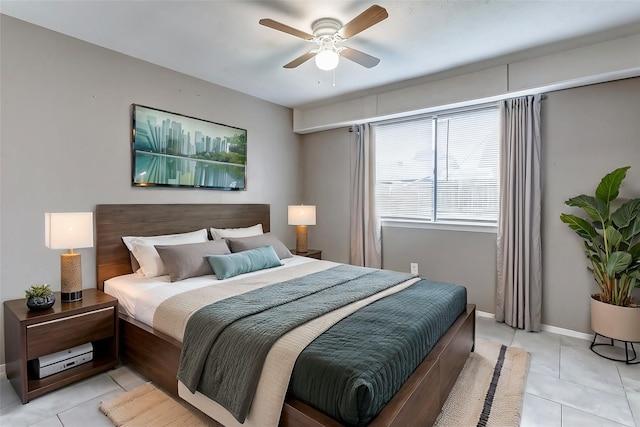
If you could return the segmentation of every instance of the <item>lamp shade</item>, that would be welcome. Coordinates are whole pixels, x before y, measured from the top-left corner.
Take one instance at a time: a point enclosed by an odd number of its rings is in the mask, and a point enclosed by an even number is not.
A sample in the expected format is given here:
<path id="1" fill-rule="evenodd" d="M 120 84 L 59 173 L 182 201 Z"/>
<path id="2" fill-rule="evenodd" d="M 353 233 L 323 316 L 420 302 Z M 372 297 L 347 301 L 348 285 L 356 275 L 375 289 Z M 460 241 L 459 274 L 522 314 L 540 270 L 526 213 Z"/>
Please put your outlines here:
<path id="1" fill-rule="evenodd" d="M 93 212 L 82 212 L 80 213 L 45 213 L 45 244 L 48 248 L 55 249 L 67 249 L 93 247 Z"/>
<path id="2" fill-rule="evenodd" d="M 312 205 L 289 205 L 288 208 L 288 225 L 316 225 L 316 206 Z"/>
<path id="3" fill-rule="evenodd" d="M 336 68 L 339 62 L 339 54 L 331 49 L 322 49 L 317 53 L 315 57 L 315 61 L 316 65 L 319 69 L 327 71 L 332 70 Z"/>

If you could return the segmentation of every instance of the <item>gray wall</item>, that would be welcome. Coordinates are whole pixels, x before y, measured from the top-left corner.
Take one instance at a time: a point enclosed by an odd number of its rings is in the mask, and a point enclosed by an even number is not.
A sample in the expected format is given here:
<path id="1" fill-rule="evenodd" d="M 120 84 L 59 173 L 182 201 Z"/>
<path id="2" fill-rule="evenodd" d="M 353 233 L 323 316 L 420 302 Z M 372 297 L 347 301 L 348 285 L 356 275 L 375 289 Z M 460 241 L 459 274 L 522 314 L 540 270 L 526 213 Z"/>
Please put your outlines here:
<path id="1" fill-rule="evenodd" d="M 494 313 L 494 293 L 496 278 L 496 234 L 485 232 L 459 231 L 428 229 L 415 229 L 395 227 L 384 227 L 382 232 L 383 244 L 383 267 L 394 270 L 410 272 L 410 262 L 418 262 L 420 275 L 433 280 L 460 284 L 467 288 L 469 302 L 476 304 L 478 310 Z"/>
<path id="2" fill-rule="evenodd" d="M 348 263 L 350 256 L 350 161 L 349 144 L 354 135 L 346 127 L 334 130 L 305 135 L 304 140 L 303 172 L 302 177 L 305 198 L 302 202 L 306 204 L 315 204 L 317 211 L 317 226 L 309 226 L 309 247 L 323 249 L 323 258 L 334 261 Z"/>
<path id="3" fill-rule="evenodd" d="M 543 220 L 542 224 L 543 252 L 543 324 L 589 333 L 589 295 L 596 290 L 589 275 L 579 239 L 559 219 L 566 199 L 575 195 L 592 192 L 604 174 L 622 165 L 632 165 L 623 189 L 623 194 L 640 196 L 640 77 L 549 93 L 542 106 L 543 178 Z M 418 262 L 421 274 L 435 280 L 453 282 L 468 286 L 469 301 L 477 304 L 479 310 L 493 313 L 496 276 L 495 234 L 427 229 L 383 227 L 383 263 L 385 268 L 409 271 L 409 262 Z M 349 255 L 348 163 L 350 134 L 343 129 L 303 136 L 303 155 L 305 167 L 304 194 L 313 196 L 318 209 L 330 207 L 330 222 L 320 216 L 312 232 L 313 245 L 325 250 L 324 257 L 348 263 Z"/>
<path id="4" fill-rule="evenodd" d="M 0 71 L 1 104 L 0 163 L 0 300 L 23 298 L 25 289 L 33 284 L 46 283 L 59 291 L 59 260 L 61 251 L 48 250 L 44 245 L 44 212 L 93 211 L 96 204 L 115 203 L 270 203 L 272 208 L 271 229 L 290 245 L 295 243 L 295 230 L 287 225 L 286 206 L 299 201 L 301 195 L 300 168 L 300 138 L 292 132 L 292 111 L 288 109 L 34 26 L 2 15 L 0 25 L 2 61 Z M 248 133 L 248 167 L 247 192 L 226 192 L 209 190 L 131 188 L 130 127 L 130 106 L 132 102 L 247 129 Z M 78 249 L 82 256 L 84 288 L 96 287 L 95 249 Z M 0 337 L 0 363 L 4 363 L 4 339 Z"/>
<path id="5" fill-rule="evenodd" d="M 542 226 L 543 258 L 543 323 L 579 331 L 590 332 L 590 294 L 595 293 L 597 289 L 589 272 L 581 241 L 559 218 L 561 212 L 580 213 L 577 209 L 566 207 L 563 201 L 580 194 L 593 194 L 598 183 L 604 175 L 618 167 L 626 165 L 632 166 L 620 192 L 622 197 L 640 197 L 640 78 L 624 80 L 550 93 L 542 105 L 543 183 L 544 190 Z"/>

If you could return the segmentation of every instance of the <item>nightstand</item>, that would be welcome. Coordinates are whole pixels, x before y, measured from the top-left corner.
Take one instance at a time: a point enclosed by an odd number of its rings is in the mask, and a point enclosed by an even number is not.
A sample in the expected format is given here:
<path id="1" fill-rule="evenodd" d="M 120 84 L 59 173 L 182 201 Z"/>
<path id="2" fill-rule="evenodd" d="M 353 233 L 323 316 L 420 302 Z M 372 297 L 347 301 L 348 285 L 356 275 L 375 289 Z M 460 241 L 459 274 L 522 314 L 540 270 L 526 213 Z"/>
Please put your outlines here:
<path id="1" fill-rule="evenodd" d="M 322 259 L 322 250 L 314 249 L 308 249 L 308 251 L 303 253 L 303 252 L 298 253 L 295 249 L 290 249 L 291 253 L 295 255 L 303 256 L 320 260 Z"/>
<path id="2" fill-rule="evenodd" d="M 118 364 L 118 300 L 96 289 L 84 289 L 82 301 L 60 303 L 60 292 L 55 292 L 56 302 L 52 308 L 44 311 L 28 311 L 25 299 L 21 299 L 4 302 L 4 324 L 6 371 L 7 376 L 23 403 L 48 392 L 114 367 Z M 93 343 L 93 360 L 40 379 L 31 367 L 32 361 L 42 356 L 68 349 L 89 342 Z"/>

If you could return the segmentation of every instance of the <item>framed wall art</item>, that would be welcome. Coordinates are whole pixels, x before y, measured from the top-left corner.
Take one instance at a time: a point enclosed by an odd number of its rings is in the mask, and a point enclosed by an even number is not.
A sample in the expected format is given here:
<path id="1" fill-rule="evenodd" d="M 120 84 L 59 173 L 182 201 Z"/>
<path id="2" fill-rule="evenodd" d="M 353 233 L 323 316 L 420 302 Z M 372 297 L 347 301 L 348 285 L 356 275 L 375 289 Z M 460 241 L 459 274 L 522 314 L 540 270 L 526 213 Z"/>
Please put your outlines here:
<path id="1" fill-rule="evenodd" d="M 221 190 L 246 190 L 246 152 L 247 130 L 139 105 L 132 104 L 132 186 L 161 186 L 216 189 Z"/>

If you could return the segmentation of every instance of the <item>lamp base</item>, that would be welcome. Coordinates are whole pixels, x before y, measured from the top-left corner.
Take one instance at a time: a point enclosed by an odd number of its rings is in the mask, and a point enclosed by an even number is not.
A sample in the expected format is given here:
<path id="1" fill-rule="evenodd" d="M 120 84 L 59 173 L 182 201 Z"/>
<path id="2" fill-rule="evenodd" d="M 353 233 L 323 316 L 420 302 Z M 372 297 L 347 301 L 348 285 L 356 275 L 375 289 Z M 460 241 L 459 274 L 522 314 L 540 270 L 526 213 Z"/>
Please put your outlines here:
<path id="1" fill-rule="evenodd" d="M 78 301 L 82 299 L 82 279 L 81 258 L 79 253 L 72 252 L 61 255 L 61 301 L 66 302 Z"/>
<path id="2" fill-rule="evenodd" d="M 82 291 L 79 291 L 75 292 L 61 292 L 61 302 L 73 302 L 82 300 Z"/>
<path id="3" fill-rule="evenodd" d="M 304 225 L 296 225 L 296 253 L 308 253 L 308 226 Z"/>

